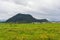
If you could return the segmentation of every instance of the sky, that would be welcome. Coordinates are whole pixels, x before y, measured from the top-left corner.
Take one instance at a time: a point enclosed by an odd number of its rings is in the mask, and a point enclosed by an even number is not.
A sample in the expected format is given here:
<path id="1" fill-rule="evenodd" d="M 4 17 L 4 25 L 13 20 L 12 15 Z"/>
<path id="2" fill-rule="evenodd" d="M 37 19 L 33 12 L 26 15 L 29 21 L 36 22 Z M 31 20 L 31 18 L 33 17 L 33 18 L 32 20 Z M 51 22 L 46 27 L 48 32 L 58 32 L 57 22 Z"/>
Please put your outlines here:
<path id="1" fill-rule="evenodd" d="M 6 20 L 15 15 L 19 13 L 28 14 L 29 14 L 36 18 L 37 19 L 47 19 L 51 21 L 60 21 L 60 0 L 0 0 L 0 20 Z"/>

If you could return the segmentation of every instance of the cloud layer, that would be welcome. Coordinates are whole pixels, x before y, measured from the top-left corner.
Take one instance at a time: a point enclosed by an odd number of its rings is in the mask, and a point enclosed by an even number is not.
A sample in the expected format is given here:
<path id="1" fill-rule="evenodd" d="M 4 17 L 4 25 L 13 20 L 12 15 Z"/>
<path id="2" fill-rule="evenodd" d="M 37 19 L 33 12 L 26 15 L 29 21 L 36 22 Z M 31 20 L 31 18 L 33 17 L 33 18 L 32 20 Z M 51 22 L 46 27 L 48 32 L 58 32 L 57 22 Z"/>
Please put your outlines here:
<path id="1" fill-rule="evenodd" d="M 33 15 L 33 17 L 37 18 L 38 19 L 43 19 L 43 18 L 47 19 L 51 21 L 60 21 L 59 17 L 60 19 L 60 7 L 59 3 L 60 5 L 60 0 L 0 0 L 0 19 L 5 19 L 6 20 L 14 15 L 16 15 L 18 13 L 25 13 Z"/>

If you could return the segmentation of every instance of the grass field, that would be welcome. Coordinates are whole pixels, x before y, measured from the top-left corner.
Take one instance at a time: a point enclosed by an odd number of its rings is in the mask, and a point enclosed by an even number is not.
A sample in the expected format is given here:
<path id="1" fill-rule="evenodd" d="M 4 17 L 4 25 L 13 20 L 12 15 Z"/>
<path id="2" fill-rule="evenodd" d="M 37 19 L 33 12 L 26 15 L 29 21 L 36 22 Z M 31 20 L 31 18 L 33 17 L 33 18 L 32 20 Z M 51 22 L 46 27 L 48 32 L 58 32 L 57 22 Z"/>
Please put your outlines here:
<path id="1" fill-rule="evenodd" d="M 60 40 L 60 23 L 52 23 L 38 24 L 21 24 L 7 23 L 0 23 L 0 40 Z"/>

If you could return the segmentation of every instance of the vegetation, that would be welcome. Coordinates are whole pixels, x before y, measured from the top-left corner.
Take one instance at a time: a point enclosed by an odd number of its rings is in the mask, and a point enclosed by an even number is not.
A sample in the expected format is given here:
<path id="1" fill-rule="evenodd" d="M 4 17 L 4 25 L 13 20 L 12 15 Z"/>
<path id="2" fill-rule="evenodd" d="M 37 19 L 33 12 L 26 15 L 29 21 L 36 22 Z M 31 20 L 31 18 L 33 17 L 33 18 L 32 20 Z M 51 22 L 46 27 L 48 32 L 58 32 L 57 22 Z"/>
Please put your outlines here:
<path id="1" fill-rule="evenodd" d="M 0 23 L 0 40 L 60 40 L 60 23 L 43 23 L 39 24 L 41 23 L 37 24 L 39 23 L 34 24 L 30 23 L 32 24 L 21 24 L 15 23 L 17 24 L 13 23 Z"/>

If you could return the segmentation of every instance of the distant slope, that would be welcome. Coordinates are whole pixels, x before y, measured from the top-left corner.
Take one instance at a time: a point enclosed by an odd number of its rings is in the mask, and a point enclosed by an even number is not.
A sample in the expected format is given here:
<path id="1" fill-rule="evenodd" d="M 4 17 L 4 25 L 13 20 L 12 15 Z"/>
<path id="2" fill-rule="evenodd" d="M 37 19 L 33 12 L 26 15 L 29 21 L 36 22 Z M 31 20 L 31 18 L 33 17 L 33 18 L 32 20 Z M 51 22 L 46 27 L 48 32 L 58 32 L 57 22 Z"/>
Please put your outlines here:
<path id="1" fill-rule="evenodd" d="M 44 19 L 39 20 L 37 19 L 36 19 L 30 15 L 28 14 L 22 14 L 20 13 L 16 15 L 11 18 L 10 18 L 5 22 L 14 22 L 25 23 L 37 22 L 48 22 L 48 20 Z"/>

